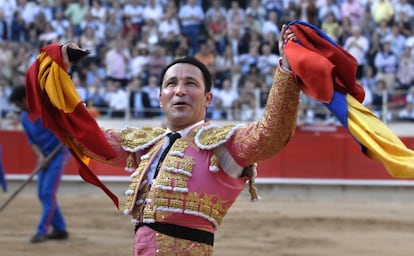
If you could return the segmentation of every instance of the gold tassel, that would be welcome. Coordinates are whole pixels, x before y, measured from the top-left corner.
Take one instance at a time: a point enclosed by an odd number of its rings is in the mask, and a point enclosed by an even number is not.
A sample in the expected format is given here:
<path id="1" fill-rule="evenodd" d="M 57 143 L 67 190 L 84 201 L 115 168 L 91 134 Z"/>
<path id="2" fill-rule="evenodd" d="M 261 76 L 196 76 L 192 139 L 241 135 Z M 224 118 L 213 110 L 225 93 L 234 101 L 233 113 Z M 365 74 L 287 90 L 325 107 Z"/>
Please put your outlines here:
<path id="1" fill-rule="evenodd" d="M 127 161 L 126 165 L 125 170 L 129 171 L 133 171 L 134 169 L 134 160 L 133 153 L 130 153 L 128 157 L 127 156 Z"/>
<path id="2" fill-rule="evenodd" d="M 255 185 L 254 184 L 254 178 L 252 177 L 249 181 L 249 192 L 251 196 L 251 200 L 252 202 L 260 200 L 260 197 L 258 195 L 258 191 Z"/>

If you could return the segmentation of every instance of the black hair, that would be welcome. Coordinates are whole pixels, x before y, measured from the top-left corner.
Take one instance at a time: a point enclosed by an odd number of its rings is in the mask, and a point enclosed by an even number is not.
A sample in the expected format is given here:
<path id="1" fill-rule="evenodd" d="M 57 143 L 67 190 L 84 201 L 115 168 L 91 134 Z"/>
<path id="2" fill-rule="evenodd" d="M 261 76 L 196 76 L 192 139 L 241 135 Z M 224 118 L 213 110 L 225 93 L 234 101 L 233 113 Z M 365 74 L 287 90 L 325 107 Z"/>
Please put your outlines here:
<path id="1" fill-rule="evenodd" d="M 18 102 L 20 102 L 26 99 L 26 86 L 22 85 L 18 85 L 14 87 L 9 97 L 9 102 L 13 103 Z"/>
<path id="2" fill-rule="evenodd" d="M 160 86 L 162 86 L 162 82 L 164 78 L 166 71 L 172 66 L 179 63 L 185 63 L 193 65 L 200 69 L 201 73 L 202 71 L 203 78 L 205 85 L 205 92 L 210 92 L 211 90 L 212 84 L 212 80 L 210 72 L 206 66 L 194 57 L 190 56 L 184 56 L 186 57 L 179 58 L 175 60 L 165 67 L 160 74 Z"/>

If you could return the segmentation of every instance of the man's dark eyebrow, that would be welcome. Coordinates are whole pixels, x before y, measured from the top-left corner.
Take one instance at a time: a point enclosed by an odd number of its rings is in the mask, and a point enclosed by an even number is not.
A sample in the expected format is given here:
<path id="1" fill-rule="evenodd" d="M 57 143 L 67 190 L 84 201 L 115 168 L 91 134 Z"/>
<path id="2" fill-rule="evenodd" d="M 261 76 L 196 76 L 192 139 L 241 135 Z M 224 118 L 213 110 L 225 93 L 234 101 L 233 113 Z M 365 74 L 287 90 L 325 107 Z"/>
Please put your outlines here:
<path id="1" fill-rule="evenodd" d="M 197 78 L 191 76 L 187 76 L 182 79 L 189 81 L 194 82 L 196 82 L 197 84 L 201 84 L 200 83 Z M 167 82 L 176 81 L 178 80 L 177 76 L 173 76 L 171 77 L 170 77 L 166 79 L 164 79 L 163 84 Z"/>

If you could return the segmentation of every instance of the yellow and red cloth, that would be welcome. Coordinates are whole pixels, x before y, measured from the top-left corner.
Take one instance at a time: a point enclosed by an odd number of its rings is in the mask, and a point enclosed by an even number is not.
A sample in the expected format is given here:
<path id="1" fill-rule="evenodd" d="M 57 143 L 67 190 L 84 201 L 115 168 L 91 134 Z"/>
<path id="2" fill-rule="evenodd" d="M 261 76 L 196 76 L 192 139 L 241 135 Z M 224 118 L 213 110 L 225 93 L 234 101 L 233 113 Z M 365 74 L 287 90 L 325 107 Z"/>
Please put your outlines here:
<path id="1" fill-rule="evenodd" d="M 74 157 L 78 162 L 80 166 L 79 171 L 80 176 L 86 181 L 99 187 L 111 198 L 118 208 L 118 199 L 99 179 L 88 167 L 90 158 L 82 153 L 86 151 L 93 155 L 95 159 L 109 160 L 116 157 L 116 153 L 107 141 L 102 131 L 81 100 L 71 79 L 65 67 L 61 53 L 61 46 L 57 44 L 51 44 L 42 48 L 35 62 L 28 68 L 26 75 L 26 87 L 27 101 L 29 108 L 30 117 L 34 119 L 41 118 L 45 126 L 55 133 L 55 134 L 69 149 Z M 84 147 L 81 151 L 80 147 Z"/>
<path id="2" fill-rule="evenodd" d="M 294 76 L 303 92 L 310 97 L 324 104 L 338 119 L 360 145 L 364 154 L 371 158 L 381 162 L 392 176 L 402 178 L 414 178 L 414 151 L 406 147 L 398 137 L 380 120 L 368 109 L 362 104 L 365 94 L 363 89 L 356 81 L 357 61 L 348 53 L 317 27 L 302 21 L 294 21 L 289 23 L 289 27 L 294 33 L 298 40 L 297 42 L 289 41 L 284 44 L 284 51 L 288 59 Z"/>

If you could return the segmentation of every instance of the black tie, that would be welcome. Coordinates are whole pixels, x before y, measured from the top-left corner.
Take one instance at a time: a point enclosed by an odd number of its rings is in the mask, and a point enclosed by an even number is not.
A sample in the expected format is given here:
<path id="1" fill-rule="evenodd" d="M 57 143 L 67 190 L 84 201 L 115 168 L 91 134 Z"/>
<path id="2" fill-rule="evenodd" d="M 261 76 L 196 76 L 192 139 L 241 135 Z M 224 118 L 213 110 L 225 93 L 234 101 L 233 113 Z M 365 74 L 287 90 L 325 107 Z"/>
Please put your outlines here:
<path id="1" fill-rule="evenodd" d="M 154 175 L 154 179 L 156 178 L 159 172 L 160 167 L 164 159 L 172 146 L 177 139 L 181 137 L 182 136 L 178 133 L 176 133 L 170 132 L 172 133 L 168 133 L 167 135 L 169 139 L 169 143 L 162 153 L 158 162 Z"/>

